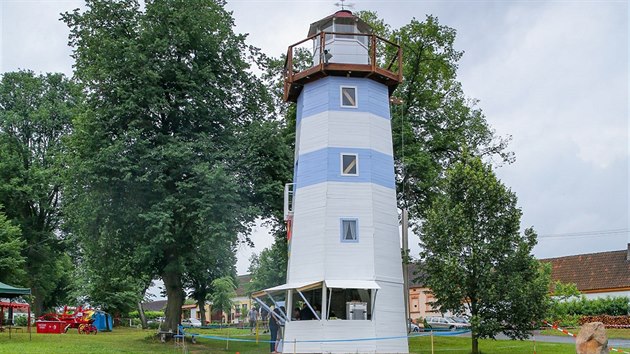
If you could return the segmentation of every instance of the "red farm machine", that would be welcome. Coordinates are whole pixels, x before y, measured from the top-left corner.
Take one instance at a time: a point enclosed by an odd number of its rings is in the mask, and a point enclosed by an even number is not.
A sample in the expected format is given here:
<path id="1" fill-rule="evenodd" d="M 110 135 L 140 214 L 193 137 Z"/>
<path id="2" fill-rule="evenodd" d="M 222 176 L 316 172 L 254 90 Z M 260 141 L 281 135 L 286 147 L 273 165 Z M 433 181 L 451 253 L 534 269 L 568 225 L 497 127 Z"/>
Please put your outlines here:
<path id="1" fill-rule="evenodd" d="M 59 314 L 55 313 L 48 313 L 39 317 L 37 321 L 37 333 L 64 333 L 72 328 L 76 328 L 79 334 L 97 334 L 98 330 L 94 324 L 94 320 L 93 316 L 95 312 L 91 309 L 84 309 L 80 306 L 75 308 L 65 306 L 63 312 Z"/>

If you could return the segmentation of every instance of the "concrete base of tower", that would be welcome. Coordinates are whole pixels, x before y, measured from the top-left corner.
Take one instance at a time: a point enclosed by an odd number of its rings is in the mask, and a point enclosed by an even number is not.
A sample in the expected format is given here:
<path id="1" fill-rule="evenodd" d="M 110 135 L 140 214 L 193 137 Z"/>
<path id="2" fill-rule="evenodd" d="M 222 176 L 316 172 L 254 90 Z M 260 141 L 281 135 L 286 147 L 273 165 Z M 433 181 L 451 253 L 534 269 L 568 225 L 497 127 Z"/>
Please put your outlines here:
<path id="1" fill-rule="evenodd" d="M 296 321 L 288 322 L 285 327 L 283 353 L 408 353 L 408 341 L 406 337 L 406 332 L 395 338 L 388 336 L 379 337 L 375 330 L 375 325 L 372 321 L 342 320 L 312 320 L 308 321 Z"/>
<path id="2" fill-rule="evenodd" d="M 380 288 L 376 295 L 373 313 L 373 317 L 367 320 L 354 320 L 332 319 L 292 321 L 285 323 L 283 353 L 405 353 L 409 352 L 403 300 L 403 283 L 398 281 L 377 281 Z"/>

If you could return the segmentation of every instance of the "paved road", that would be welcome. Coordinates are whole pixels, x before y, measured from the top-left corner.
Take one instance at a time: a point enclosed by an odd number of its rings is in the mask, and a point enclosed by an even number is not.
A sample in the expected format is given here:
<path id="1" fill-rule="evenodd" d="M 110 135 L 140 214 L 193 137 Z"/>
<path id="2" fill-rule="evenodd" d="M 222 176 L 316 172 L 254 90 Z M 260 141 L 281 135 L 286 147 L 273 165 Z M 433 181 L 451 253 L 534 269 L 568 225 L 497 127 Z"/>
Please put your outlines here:
<path id="1" fill-rule="evenodd" d="M 565 343 L 575 343 L 575 338 L 568 336 L 559 336 L 539 335 L 537 332 L 534 339 L 538 342 Z M 626 348 L 630 349 L 630 339 L 609 339 L 608 347 L 621 348 Z M 509 338 L 503 334 L 499 334 L 496 338 L 498 340 L 509 340 Z M 463 336 L 469 337 L 470 333 L 460 335 Z M 532 341 L 531 337 L 528 341 Z"/>
<path id="2" fill-rule="evenodd" d="M 535 340 L 539 342 L 565 343 L 575 343 L 575 338 L 568 336 L 560 336 L 538 335 L 535 336 Z M 630 348 L 630 339 L 609 339 L 609 344 L 608 342 L 609 347 L 622 348 Z M 497 336 L 497 339 L 500 339 L 504 340 L 509 338 L 501 334 Z M 533 340 L 530 337 L 529 341 Z"/>

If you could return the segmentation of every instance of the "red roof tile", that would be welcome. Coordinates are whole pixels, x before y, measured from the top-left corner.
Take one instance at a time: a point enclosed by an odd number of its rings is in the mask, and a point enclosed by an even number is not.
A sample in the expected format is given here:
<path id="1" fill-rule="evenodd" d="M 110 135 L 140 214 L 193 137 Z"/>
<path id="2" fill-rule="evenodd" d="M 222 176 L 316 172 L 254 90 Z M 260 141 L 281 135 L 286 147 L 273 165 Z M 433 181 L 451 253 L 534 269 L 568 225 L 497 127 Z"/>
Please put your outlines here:
<path id="1" fill-rule="evenodd" d="M 626 288 L 630 288 L 630 261 L 628 261 L 628 250 L 615 251 L 577 255 L 562 257 L 543 259 L 539 261 L 544 262 L 551 263 L 552 267 L 551 281 L 560 281 L 563 283 L 575 283 L 579 291 L 589 291 L 607 289 Z"/>

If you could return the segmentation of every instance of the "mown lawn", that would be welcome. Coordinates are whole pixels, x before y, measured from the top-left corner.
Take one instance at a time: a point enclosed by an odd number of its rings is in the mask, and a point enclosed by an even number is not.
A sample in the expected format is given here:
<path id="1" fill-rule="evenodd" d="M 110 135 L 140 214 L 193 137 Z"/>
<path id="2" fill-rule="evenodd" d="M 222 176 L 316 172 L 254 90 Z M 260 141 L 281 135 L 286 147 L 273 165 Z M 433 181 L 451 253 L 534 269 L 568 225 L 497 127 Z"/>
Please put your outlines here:
<path id="1" fill-rule="evenodd" d="M 609 338 L 620 339 L 630 339 L 630 329 L 615 329 L 610 328 L 605 330 Z M 544 335 L 563 336 L 567 335 L 557 330 L 551 329 L 546 329 L 540 332 Z M 572 329 L 566 329 L 570 332 L 577 335 L 579 331 L 579 328 Z"/>
<path id="2" fill-rule="evenodd" d="M 155 338 L 155 330 L 143 330 L 123 328 L 117 328 L 112 332 L 93 335 L 80 335 L 71 330 L 68 334 L 56 335 L 33 334 L 32 341 L 29 341 L 28 333 L 13 334 L 13 338 L 9 339 L 8 333 L 0 333 L 0 353 L 64 353 L 182 353 L 182 348 L 174 346 L 173 342 L 162 344 Z M 268 343 L 230 342 L 227 350 L 225 341 L 203 338 L 198 338 L 196 344 L 192 344 L 188 341 L 186 345 L 189 353 L 238 353 L 245 354 L 264 353 L 268 352 Z M 515 353 L 529 354 L 533 353 L 533 346 L 532 342 L 483 340 L 479 346 L 484 354 L 497 353 Z M 454 337 L 434 337 L 434 345 L 435 353 L 445 353 L 464 354 L 470 352 L 470 338 Z M 570 344 L 537 343 L 536 348 L 539 354 L 552 354 L 575 353 L 575 346 Z M 431 342 L 429 337 L 416 337 L 410 339 L 410 353 L 431 353 Z M 228 335 L 232 338 L 245 339 L 256 339 L 246 330 L 239 330 L 231 329 Z M 225 329 L 221 330 L 201 330 L 195 329 L 194 331 L 201 334 L 225 337 L 228 333 Z M 260 340 L 268 340 L 268 335 L 261 335 Z"/>

